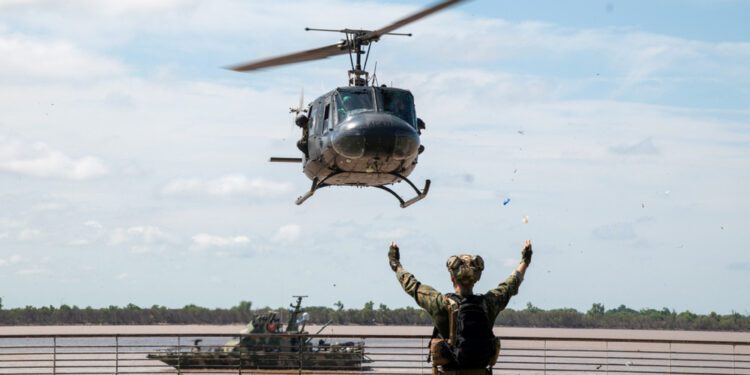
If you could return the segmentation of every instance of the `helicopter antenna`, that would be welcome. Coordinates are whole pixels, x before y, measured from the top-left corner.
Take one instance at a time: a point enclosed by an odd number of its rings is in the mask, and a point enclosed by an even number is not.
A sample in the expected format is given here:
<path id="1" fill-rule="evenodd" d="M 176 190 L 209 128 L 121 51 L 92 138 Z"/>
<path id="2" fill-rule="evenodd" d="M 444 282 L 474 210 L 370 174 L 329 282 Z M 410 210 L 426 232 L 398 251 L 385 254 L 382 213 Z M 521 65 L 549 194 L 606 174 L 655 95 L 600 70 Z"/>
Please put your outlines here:
<path id="1" fill-rule="evenodd" d="M 294 113 L 298 115 L 299 114 L 303 112 L 306 112 L 306 109 L 303 109 L 304 95 L 304 86 L 301 90 L 301 92 L 299 100 L 298 105 L 295 109 L 295 107 L 290 107 L 289 109 L 289 113 Z"/>
<path id="2" fill-rule="evenodd" d="M 450 6 L 467 0 L 443 0 L 425 9 L 396 21 L 385 27 L 375 30 L 341 29 L 342 30 L 305 28 L 306 31 L 319 31 L 344 33 L 347 37 L 338 43 L 322 47 L 284 55 L 229 67 L 228 69 L 243 72 L 275 66 L 322 59 L 332 56 L 349 53 L 352 69 L 348 72 L 350 85 L 365 86 L 369 80 L 369 75 L 361 64 L 361 55 L 366 53 L 365 67 L 369 56 L 370 43 L 379 41 L 380 37 L 384 35 L 405 36 L 411 36 L 411 33 L 395 33 L 394 30 Z M 368 47 L 367 51 L 362 50 L 363 45 Z M 356 54 L 356 64 L 354 58 L 353 54 Z"/>
<path id="3" fill-rule="evenodd" d="M 363 69 L 366 69 L 367 64 L 369 57 L 370 51 L 372 44 L 368 44 L 367 53 L 366 51 L 365 61 L 363 65 Z"/>
<path id="4" fill-rule="evenodd" d="M 377 61 L 375 61 L 375 63 L 372 76 L 371 79 L 371 86 L 377 86 L 377 78 L 376 74 L 377 68 Z"/>

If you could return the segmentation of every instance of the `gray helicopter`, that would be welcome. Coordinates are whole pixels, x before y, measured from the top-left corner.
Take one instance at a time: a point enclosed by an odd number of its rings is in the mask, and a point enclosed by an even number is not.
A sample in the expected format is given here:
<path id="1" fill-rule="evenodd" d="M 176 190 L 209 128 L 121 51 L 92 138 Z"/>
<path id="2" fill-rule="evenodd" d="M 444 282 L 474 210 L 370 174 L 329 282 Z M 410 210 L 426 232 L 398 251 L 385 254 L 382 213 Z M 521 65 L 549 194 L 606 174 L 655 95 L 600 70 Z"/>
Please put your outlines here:
<path id="1" fill-rule="evenodd" d="M 321 188 L 329 186 L 341 186 L 374 187 L 387 191 L 398 199 L 403 209 L 426 197 L 431 182 L 427 179 L 421 191 L 406 177 L 413 171 L 424 148 L 420 143 L 420 136 L 425 127 L 424 122 L 416 116 L 413 95 L 408 90 L 377 84 L 376 76 L 365 71 L 371 46 L 384 35 L 412 36 L 404 33 L 395 33 L 391 31 L 464 0 L 449 0 L 441 2 L 377 30 L 342 29 L 338 30 L 305 28 L 305 30 L 343 33 L 346 37 L 336 44 L 239 65 L 227 68 L 241 73 L 276 66 L 321 59 L 336 55 L 349 54 L 351 67 L 348 71 L 348 86 L 336 88 L 317 98 L 303 108 L 303 96 L 297 108 L 290 108 L 290 113 L 296 113 L 295 124 L 302 129 L 302 138 L 296 143 L 304 157 L 271 157 L 270 162 L 283 162 L 302 163 L 304 173 L 313 181 L 310 190 L 296 200 L 297 205 L 301 204 Z M 387 186 L 404 180 L 416 191 L 416 196 L 406 201 Z"/>

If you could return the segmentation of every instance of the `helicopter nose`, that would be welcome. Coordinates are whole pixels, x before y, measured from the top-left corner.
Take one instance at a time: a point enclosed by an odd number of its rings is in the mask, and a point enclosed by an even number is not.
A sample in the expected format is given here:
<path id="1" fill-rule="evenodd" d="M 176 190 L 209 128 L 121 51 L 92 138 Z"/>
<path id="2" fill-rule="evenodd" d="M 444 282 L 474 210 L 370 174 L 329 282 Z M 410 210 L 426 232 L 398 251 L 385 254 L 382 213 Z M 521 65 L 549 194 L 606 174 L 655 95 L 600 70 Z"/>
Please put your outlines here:
<path id="1" fill-rule="evenodd" d="M 419 137 L 417 131 L 410 125 L 401 119 L 389 113 L 373 112 L 369 113 L 363 113 L 349 118 L 338 126 L 332 135 L 332 145 L 338 153 L 348 158 L 372 157 L 391 158 L 401 160 L 415 156 L 419 146 Z"/>

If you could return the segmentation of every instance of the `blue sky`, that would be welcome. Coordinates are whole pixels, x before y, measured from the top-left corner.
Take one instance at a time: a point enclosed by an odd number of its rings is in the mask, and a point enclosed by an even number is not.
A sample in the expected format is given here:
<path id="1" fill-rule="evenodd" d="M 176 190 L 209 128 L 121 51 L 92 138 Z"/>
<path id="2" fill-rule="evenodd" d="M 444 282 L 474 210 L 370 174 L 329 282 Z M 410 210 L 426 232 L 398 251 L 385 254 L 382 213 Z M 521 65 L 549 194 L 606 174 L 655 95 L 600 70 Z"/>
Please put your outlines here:
<path id="1" fill-rule="evenodd" d="M 533 241 L 536 255 L 522 288 L 509 306 L 522 309 L 529 301 L 543 308 L 572 307 L 584 311 L 593 304 L 682 310 L 750 313 L 750 257 L 747 244 L 750 180 L 750 32 L 743 19 L 750 5 L 747 1 L 674 1 L 468 2 L 403 28 L 414 37 L 384 37 L 372 50 L 380 81 L 413 91 L 419 116 L 428 124 L 421 141 L 427 148 L 411 178 L 420 186 L 427 177 L 434 181 L 428 198 L 407 209 L 378 189 L 328 188 L 298 207 L 292 202 L 310 186 L 298 166 L 267 164 L 268 156 L 295 156 L 298 133 L 286 108 L 295 105 L 303 87 L 307 101 L 345 82 L 348 59 L 342 57 L 245 74 L 223 70 L 222 66 L 334 43 L 338 34 L 305 32 L 303 27 L 378 28 L 428 4 L 420 1 L 368 1 L 274 2 L 169 0 L 120 2 L 20 0 L 0 3 L 0 235 L 0 295 L 5 306 L 76 304 L 80 306 L 145 305 L 229 307 L 244 299 L 268 306 L 285 306 L 291 295 L 308 294 L 310 304 L 360 307 L 368 300 L 393 306 L 411 305 L 387 266 L 386 251 L 391 239 L 401 244 L 404 265 L 423 281 L 445 291 L 451 287 L 444 265 L 447 256 L 465 252 L 481 254 L 488 264 L 478 288 L 489 289 L 515 269 L 524 239 Z"/>

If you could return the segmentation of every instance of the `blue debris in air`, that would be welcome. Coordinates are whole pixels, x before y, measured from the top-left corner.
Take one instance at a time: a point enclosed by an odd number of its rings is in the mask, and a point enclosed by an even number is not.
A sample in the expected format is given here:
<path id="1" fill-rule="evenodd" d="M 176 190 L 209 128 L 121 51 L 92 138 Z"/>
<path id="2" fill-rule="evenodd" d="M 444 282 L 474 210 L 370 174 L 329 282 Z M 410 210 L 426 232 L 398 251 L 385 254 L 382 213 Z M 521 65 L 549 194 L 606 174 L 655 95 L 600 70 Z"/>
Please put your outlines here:
<path id="1" fill-rule="evenodd" d="M 510 198 L 506 198 L 506 199 L 503 203 L 504 206 L 508 204 L 510 202 Z"/>

